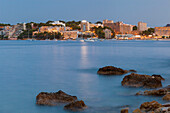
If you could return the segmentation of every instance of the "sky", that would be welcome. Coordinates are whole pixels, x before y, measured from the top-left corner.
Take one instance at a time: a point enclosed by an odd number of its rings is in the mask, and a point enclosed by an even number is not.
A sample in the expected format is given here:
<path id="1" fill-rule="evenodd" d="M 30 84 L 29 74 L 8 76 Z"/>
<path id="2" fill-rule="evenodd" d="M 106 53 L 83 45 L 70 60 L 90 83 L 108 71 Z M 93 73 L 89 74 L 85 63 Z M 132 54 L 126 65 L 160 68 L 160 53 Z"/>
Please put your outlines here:
<path id="1" fill-rule="evenodd" d="M 68 21 L 73 20 L 77 21 L 80 20 L 86 20 L 92 22 L 103 21 L 101 20 L 108 19 L 115 21 L 113 22 L 122 21 L 128 24 L 137 25 L 138 22 L 141 21 L 148 23 L 148 26 L 153 27 L 160 26 L 164 26 L 169 23 L 170 23 L 170 0 L 0 0 L 0 23 L 8 23 L 13 24 L 27 22 L 45 22 L 49 20 L 55 21 L 60 20 Z"/>

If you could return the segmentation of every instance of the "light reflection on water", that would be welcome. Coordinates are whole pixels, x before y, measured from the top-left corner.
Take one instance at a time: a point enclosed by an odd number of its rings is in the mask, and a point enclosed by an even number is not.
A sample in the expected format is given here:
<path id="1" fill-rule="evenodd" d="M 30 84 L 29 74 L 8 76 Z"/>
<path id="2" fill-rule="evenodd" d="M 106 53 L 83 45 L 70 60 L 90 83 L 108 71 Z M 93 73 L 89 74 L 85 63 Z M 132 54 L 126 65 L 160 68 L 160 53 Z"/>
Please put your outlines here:
<path id="1" fill-rule="evenodd" d="M 116 76 L 106 77 L 97 75 L 98 68 L 108 65 L 112 65 L 126 69 L 134 69 L 138 71 L 138 73 L 151 75 L 154 74 L 160 74 L 167 80 L 162 84 L 165 86 L 169 84 L 170 79 L 169 74 L 170 76 L 170 42 L 166 41 L 109 41 L 90 43 L 82 43 L 74 41 L 53 42 L 37 41 L 33 42 L 25 41 L 0 41 L 0 60 L 1 58 L 0 67 L 0 91 L 1 89 L 0 98 L 1 102 L 0 112 L 4 113 L 8 113 L 12 112 L 21 113 L 68 113 L 68 111 L 63 110 L 63 106 L 51 107 L 41 107 L 35 105 L 35 98 L 38 93 L 42 91 L 55 92 L 61 89 L 67 93 L 78 96 L 78 98 L 83 100 L 90 107 L 82 113 L 92 112 L 95 113 L 104 112 L 119 112 L 122 106 L 128 105 L 132 111 L 142 103 L 146 101 L 156 100 L 162 103 L 164 103 L 161 98 L 155 97 L 134 96 L 135 93 L 144 89 L 128 88 L 121 87 L 121 81 L 125 75 L 123 76 Z"/>

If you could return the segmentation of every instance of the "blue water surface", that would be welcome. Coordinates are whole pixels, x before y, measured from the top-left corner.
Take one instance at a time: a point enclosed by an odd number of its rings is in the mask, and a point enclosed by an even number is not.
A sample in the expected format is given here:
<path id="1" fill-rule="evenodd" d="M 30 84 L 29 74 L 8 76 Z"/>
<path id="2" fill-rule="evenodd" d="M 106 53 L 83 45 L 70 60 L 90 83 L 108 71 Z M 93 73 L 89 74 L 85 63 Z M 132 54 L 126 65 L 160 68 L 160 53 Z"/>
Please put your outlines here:
<path id="1" fill-rule="evenodd" d="M 121 82 L 124 76 L 111 76 L 109 77 L 96 75 L 98 68 L 109 65 L 111 65 L 125 69 L 133 69 L 137 70 L 139 74 L 146 74 L 150 75 L 155 74 L 161 74 L 166 80 L 163 84 L 163 86 L 167 86 L 170 81 L 170 41 L 120 41 L 88 42 L 84 43 L 77 41 L 4 41 L 0 41 L 0 113 L 68 113 L 72 111 L 63 110 L 63 105 L 51 107 L 45 106 L 36 106 L 36 95 L 41 92 L 57 92 L 58 90 L 62 90 L 68 94 L 77 96 L 80 100 L 84 100 L 89 109 L 80 112 L 84 113 L 119 113 L 123 106 L 128 106 L 131 111 L 139 107 L 143 102 L 155 100 L 161 103 L 165 103 L 160 97 L 134 96 L 136 92 L 146 89 L 136 88 L 126 88 L 121 86 Z"/>

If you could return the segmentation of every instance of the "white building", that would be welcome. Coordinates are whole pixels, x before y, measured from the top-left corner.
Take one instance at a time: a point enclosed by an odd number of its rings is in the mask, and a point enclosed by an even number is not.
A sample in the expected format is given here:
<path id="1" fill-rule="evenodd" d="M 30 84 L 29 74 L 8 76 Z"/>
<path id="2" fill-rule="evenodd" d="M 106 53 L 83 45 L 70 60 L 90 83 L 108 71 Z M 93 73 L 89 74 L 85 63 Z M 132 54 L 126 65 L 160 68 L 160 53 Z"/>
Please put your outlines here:
<path id="1" fill-rule="evenodd" d="M 55 25 L 61 25 L 65 27 L 66 26 L 65 23 L 58 21 L 53 21 L 55 22 L 51 22 L 50 24 Z"/>

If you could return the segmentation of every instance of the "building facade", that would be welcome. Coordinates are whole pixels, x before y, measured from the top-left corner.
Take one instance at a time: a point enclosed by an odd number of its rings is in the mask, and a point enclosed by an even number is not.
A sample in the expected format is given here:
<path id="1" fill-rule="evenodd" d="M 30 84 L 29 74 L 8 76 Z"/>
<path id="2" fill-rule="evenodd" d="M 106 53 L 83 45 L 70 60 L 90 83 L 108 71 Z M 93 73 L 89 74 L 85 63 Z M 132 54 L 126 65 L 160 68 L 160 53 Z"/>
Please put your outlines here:
<path id="1" fill-rule="evenodd" d="M 50 24 L 55 25 L 61 25 L 65 27 L 66 26 L 65 23 L 58 21 L 53 21 L 55 22 L 51 22 Z"/>
<path id="2" fill-rule="evenodd" d="M 78 37 L 78 31 L 64 31 L 63 33 L 62 31 L 64 39 L 77 39 Z"/>
<path id="3" fill-rule="evenodd" d="M 112 34 L 111 30 L 107 29 L 105 29 L 104 31 L 105 35 L 106 40 L 107 39 L 111 39 L 111 32 Z"/>
<path id="4" fill-rule="evenodd" d="M 142 22 L 138 22 L 138 31 L 141 31 L 139 32 L 143 31 L 148 30 L 147 23 Z"/>
<path id="5" fill-rule="evenodd" d="M 44 26 L 40 27 L 38 32 L 44 33 L 45 32 L 57 32 L 68 31 L 72 29 L 69 27 L 65 27 L 51 26 Z"/>
<path id="6" fill-rule="evenodd" d="M 170 36 L 170 27 L 155 27 L 155 34 L 158 36 Z"/>
<path id="7" fill-rule="evenodd" d="M 113 20 L 109 20 L 105 19 L 107 20 L 103 20 L 103 24 L 108 23 L 114 23 L 114 21 Z"/>
<path id="8" fill-rule="evenodd" d="M 128 24 L 124 24 L 123 22 L 116 22 L 116 23 L 113 23 L 113 21 L 111 22 L 110 20 L 108 24 L 106 20 L 103 21 L 104 22 L 104 24 L 103 23 L 104 27 L 110 27 L 114 32 L 118 34 L 130 34 L 132 32 L 133 29 L 133 26 Z M 104 21 L 105 21 L 105 22 Z"/>
<path id="9" fill-rule="evenodd" d="M 82 20 L 80 25 L 82 33 L 83 32 L 91 30 L 90 29 L 90 23 L 88 21 L 84 20 Z"/>

